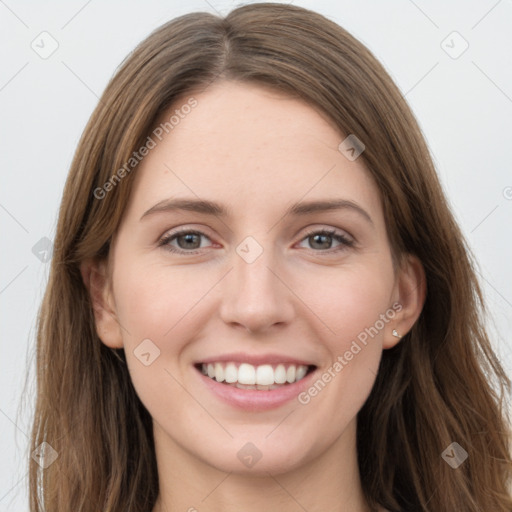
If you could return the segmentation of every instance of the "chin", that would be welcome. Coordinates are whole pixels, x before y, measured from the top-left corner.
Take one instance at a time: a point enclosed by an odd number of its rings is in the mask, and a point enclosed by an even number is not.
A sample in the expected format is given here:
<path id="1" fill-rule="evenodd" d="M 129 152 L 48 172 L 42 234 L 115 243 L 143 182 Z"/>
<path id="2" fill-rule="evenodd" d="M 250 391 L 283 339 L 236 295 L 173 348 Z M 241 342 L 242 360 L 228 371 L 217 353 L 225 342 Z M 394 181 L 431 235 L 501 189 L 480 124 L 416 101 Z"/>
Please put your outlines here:
<path id="1" fill-rule="evenodd" d="M 292 446 L 289 442 L 283 445 L 283 441 L 277 441 L 264 440 L 264 436 L 268 434 L 268 430 L 261 438 L 262 442 L 252 442 L 248 440 L 252 436 L 245 436 L 241 439 L 232 440 L 229 447 L 225 446 L 210 453 L 203 460 L 209 465 L 223 472 L 244 475 L 250 475 L 260 477 L 269 477 L 268 473 L 275 475 L 295 470 L 303 464 L 308 452 L 304 446 Z"/>

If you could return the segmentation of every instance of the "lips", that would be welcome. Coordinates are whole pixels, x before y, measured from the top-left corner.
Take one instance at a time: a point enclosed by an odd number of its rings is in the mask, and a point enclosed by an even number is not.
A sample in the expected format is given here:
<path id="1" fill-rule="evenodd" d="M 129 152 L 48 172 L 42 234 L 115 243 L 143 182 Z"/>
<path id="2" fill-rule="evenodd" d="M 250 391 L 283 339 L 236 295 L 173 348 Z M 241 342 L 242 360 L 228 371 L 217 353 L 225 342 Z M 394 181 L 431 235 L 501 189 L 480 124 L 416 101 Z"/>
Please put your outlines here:
<path id="1" fill-rule="evenodd" d="M 225 386 L 235 387 L 240 389 L 266 391 L 272 390 L 297 383 L 317 367 L 313 364 L 305 360 L 301 360 L 280 354 L 255 355 L 239 353 L 230 353 L 207 358 L 195 364 L 196 369 L 214 382 L 221 383 Z"/>
<path id="2" fill-rule="evenodd" d="M 241 363 L 233 361 L 225 362 L 220 362 L 203 363 L 196 366 L 206 376 L 220 383 L 235 386 L 241 389 L 249 389 L 268 390 L 297 382 L 304 378 L 309 371 L 314 368 L 314 365 L 301 365 L 286 363 L 254 365 L 247 363 Z"/>
<path id="3" fill-rule="evenodd" d="M 296 360 L 291 362 L 282 357 L 280 358 L 281 362 L 268 362 L 271 358 L 252 357 L 252 361 L 266 361 L 261 364 L 254 364 L 246 362 L 231 354 L 226 356 L 211 358 L 193 365 L 194 371 L 206 389 L 213 394 L 217 399 L 231 407 L 248 412 L 255 413 L 278 408 L 296 399 L 311 383 L 316 377 L 318 372 L 318 366 L 311 364 L 298 364 Z M 272 378 L 273 384 L 259 384 L 256 382 L 269 382 Z M 255 382 L 255 384 L 244 384 L 239 381 L 246 382 Z M 286 375 L 286 381 L 280 384 L 275 381 L 281 382 Z M 234 381 L 226 383 L 226 377 Z"/>

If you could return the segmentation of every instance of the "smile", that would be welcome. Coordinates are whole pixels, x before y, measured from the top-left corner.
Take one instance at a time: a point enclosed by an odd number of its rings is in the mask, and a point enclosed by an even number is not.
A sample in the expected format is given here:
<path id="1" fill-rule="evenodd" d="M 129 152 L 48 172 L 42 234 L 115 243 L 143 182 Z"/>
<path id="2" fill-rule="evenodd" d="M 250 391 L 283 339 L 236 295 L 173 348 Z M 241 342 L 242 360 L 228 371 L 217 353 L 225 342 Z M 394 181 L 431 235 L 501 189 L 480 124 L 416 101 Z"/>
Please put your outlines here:
<path id="1" fill-rule="evenodd" d="M 221 383 L 242 389 L 261 390 L 260 391 L 276 389 L 300 381 L 311 371 L 315 368 L 314 365 L 304 365 L 284 363 L 255 365 L 230 361 L 232 362 L 219 362 L 201 363 L 195 366 L 205 375 L 219 383 Z"/>

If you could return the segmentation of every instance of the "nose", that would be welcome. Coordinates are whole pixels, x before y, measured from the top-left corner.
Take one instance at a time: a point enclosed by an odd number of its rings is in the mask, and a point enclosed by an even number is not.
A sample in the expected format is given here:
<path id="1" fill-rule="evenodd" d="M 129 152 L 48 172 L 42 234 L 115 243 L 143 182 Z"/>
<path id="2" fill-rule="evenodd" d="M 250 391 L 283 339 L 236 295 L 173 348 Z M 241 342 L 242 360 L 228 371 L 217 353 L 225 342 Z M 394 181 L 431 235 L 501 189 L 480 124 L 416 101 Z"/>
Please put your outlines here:
<path id="1" fill-rule="evenodd" d="M 281 327 L 290 322 L 294 314 L 292 286 L 285 273 L 277 263 L 272 250 L 265 247 L 260 255 L 253 261 L 245 258 L 233 250 L 232 263 L 232 269 L 226 277 L 223 285 L 220 312 L 221 319 L 228 325 L 245 328 L 252 333 L 265 333 L 274 326 L 280 325 Z"/>

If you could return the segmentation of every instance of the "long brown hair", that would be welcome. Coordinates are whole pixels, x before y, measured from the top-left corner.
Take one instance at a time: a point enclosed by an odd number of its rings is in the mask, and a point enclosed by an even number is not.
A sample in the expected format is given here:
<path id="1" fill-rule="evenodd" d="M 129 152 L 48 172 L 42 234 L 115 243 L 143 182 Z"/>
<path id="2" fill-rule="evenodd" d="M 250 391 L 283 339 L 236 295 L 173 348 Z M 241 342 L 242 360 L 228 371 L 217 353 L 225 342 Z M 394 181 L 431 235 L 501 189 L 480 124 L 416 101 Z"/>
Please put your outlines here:
<path id="1" fill-rule="evenodd" d="M 382 505 L 391 511 L 421 511 L 508 512 L 512 511 L 510 429 L 504 403 L 512 385 L 492 349 L 484 324 L 486 312 L 472 254 L 449 208 L 420 128 L 392 79 L 368 49 L 344 29 L 315 12 L 289 5 L 261 3 L 237 8 L 223 18 L 206 13 L 186 14 L 158 28 L 129 55 L 108 85 L 83 134 L 70 169 L 61 204 L 49 280 L 37 322 L 37 399 L 31 439 L 31 451 L 46 441 L 59 456 L 44 470 L 30 458 L 30 511 L 71 511 L 147 512 L 153 508 L 159 490 L 150 415 L 136 395 L 128 373 L 123 350 L 106 348 L 96 333 L 91 303 L 79 270 L 83 260 L 107 258 L 110 244 L 127 204 L 136 168 L 119 180 L 101 199 L 97 193 L 145 142 L 160 114 L 179 97 L 222 79 L 263 84 L 303 99 L 332 121 L 343 134 L 355 134 L 367 147 L 361 157 L 380 190 L 393 254 L 399 258 L 410 252 L 420 258 L 426 273 L 427 295 L 422 313 L 411 331 L 393 348 L 384 351 L 375 385 L 358 416 L 357 446 L 363 491 L 370 506 Z M 469 457 L 455 469 L 441 455 L 456 441 Z"/>

